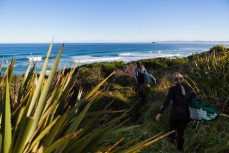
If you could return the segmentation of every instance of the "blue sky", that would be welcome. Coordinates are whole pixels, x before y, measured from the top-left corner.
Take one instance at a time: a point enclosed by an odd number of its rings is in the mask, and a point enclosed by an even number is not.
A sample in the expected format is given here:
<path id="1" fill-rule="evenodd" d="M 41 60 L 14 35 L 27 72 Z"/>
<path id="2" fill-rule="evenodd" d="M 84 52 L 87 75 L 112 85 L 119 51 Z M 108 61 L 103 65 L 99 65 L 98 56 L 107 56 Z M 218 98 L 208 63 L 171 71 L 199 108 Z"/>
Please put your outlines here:
<path id="1" fill-rule="evenodd" d="M 140 42 L 163 41 L 194 41 L 198 40 L 207 41 L 229 41 L 229 0 L 139 0 L 0 0 L 0 43 L 19 43 L 50 42 L 53 37 L 55 42 L 63 42 L 67 43 L 74 42 Z"/>

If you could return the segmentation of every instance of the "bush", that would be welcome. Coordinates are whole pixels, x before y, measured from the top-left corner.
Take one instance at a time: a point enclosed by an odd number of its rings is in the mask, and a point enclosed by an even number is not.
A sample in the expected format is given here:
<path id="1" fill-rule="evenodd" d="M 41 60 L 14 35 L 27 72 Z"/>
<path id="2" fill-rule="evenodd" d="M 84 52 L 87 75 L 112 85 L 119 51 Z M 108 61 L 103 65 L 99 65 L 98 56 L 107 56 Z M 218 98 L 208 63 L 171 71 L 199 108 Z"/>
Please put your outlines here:
<path id="1" fill-rule="evenodd" d="M 215 52 L 213 52 L 205 55 L 205 57 L 199 58 L 190 63 L 190 69 L 187 70 L 187 74 L 189 75 L 188 82 L 195 88 L 196 92 L 200 94 L 202 99 L 203 98 L 210 102 L 215 106 L 221 111 L 227 113 L 229 112 L 229 95 L 228 97 L 229 90 L 229 86 L 228 82 L 229 78 L 229 57 L 227 53 L 226 52 L 220 56 L 215 56 Z M 220 49 L 219 51 L 223 48 L 216 45 L 215 49 Z"/>
<path id="2" fill-rule="evenodd" d="M 222 45 L 217 45 L 213 47 L 208 51 L 197 54 L 194 54 L 187 57 L 189 60 L 189 61 L 193 61 L 201 58 L 206 58 L 206 56 L 213 56 L 211 55 L 217 56 L 221 56 L 229 53 L 229 49 L 228 49 Z"/>
<path id="3" fill-rule="evenodd" d="M 104 79 L 101 71 L 99 68 L 92 68 L 82 67 L 78 69 L 77 76 L 77 86 L 79 86 L 83 88 L 83 90 L 88 91 L 89 91 L 100 82 Z"/>
<path id="4" fill-rule="evenodd" d="M 147 70 L 150 69 L 155 69 L 166 68 L 176 66 L 180 66 L 186 63 L 187 63 L 188 59 L 186 58 L 181 58 L 175 57 L 173 58 L 159 58 L 147 59 L 141 60 L 142 64 L 144 65 Z"/>
<path id="5" fill-rule="evenodd" d="M 113 71 L 124 68 L 125 67 L 125 63 L 122 61 L 118 62 L 106 62 L 96 63 L 80 66 L 83 67 L 87 68 L 92 69 L 90 68 L 95 69 L 99 69 L 105 77 L 112 73 Z"/>

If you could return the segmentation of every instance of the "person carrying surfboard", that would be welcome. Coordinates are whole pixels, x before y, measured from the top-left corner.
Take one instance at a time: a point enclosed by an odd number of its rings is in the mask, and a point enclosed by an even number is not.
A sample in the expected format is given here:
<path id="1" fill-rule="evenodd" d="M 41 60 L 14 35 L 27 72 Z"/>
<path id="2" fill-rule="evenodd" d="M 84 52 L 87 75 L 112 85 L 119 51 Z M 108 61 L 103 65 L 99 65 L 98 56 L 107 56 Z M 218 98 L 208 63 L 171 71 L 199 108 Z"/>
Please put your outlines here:
<path id="1" fill-rule="evenodd" d="M 174 133 L 169 136 L 172 143 L 175 143 L 175 139 L 176 141 L 178 150 L 182 152 L 183 152 L 184 136 L 184 131 L 186 127 L 190 120 L 190 113 L 188 103 L 192 97 L 196 97 L 196 95 L 193 91 L 193 90 L 190 86 L 183 82 L 184 78 L 183 77 L 180 73 L 176 72 L 172 75 L 172 80 L 175 85 L 169 88 L 168 94 L 165 101 L 164 102 L 155 118 L 158 122 L 159 121 L 161 116 L 171 102 L 172 102 L 172 106 L 169 118 L 169 131 L 176 130 L 176 133 Z"/>
<path id="2" fill-rule="evenodd" d="M 153 75 L 149 74 L 143 65 L 139 60 L 136 64 L 135 72 L 135 76 L 137 81 L 138 89 L 138 91 L 140 98 L 144 98 L 145 96 L 143 92 L 143 87 L 144 83 L 147 84 L 148 87 L 150 87 L 150 84 L 156 84 L 156 80 Z"/>
<path id="3" fill-rule="evenodd" d="M 135 72 L 136 82 L 137 80 L 138 91 L 140 98 L 144 98 L 143 90 L 144 78 L 144 74 L 148 72 L 146 70 L 145 68 L 139 60 L 136 64 Z"/>

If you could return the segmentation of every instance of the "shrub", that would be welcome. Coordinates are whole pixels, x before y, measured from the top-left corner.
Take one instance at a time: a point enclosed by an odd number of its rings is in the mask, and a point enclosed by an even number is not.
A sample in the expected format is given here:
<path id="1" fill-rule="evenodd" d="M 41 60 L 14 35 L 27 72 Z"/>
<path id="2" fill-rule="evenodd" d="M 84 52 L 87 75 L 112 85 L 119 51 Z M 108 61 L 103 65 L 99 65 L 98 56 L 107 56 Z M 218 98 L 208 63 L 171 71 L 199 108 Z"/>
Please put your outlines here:
<path id="1" fill-rule="evenodd" d="M 124 68 L 125 67 L 125 63 L 122 61 L 118 62 L 107 62 L 95 63 L 82 66 L 80 67 L 87 67 L 85 68 L 99 69 L 105 77 L 112 73 L 113 71 Z"/>
<path id="2" fill-rule="evenodd" d="M 186 58 L 182 58 L 174 57 L 172 58 L 156 58 L 148 59 L 140 60 L 144 66 L 145 66 L 147 70 L 154 69 L 168 68 L 169 67 L 180 66 L 187 63 L 188 59 Z M 133 63 L 135 62 L 130 62 Z"/>
<path id="3" fill-rule="evenodd" d="M 196 92 L 200 94 L 202 98 L 206 99 L 206 100 L 211 102 L 213 105 L 217 106 L 218 109 L 223 112 L 229 112 L 229 95 L 228 97 L 229 90 L 229 86 L 228 82 L 229 78 L 229 56 L 228 52 L 225 52 L 221 53 L 222 49 L 224 50 L 221 46 L 217 46 L 212 49 L 213 52 L 206 54 L 204 57 L 195 59 L 190 63 L 190 68 L 188 72 L 187 70 L 187 74 L 189 74 L 189 78 L 188 80 L 191 85 L 196 89 Z M 220 51 L 220 55 L 216 56 L 215 52 L 216 52 Z M 215 50 L 215 49 L 219 49 L 220 50 Z"/>
<path id="4" fill-rule="evenodd" d="M 100 82 L 104 79 L 104 78 L 100 69 L 96 67 L 94 68 L 82 67 L 78 69 L 77 74 L 77 86 L 79 86 L 83 88 L 83 90 L 88 91 L 89 91 L 94 87 Z"/>

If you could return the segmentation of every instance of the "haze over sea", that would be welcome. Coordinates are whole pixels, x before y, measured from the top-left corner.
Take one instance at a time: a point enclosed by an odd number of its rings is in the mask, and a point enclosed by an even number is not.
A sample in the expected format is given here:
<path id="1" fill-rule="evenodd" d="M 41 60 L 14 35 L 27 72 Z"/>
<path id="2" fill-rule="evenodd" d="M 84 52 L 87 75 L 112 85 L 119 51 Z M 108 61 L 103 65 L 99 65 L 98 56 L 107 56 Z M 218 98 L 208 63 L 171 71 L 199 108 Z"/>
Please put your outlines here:
<path id="1" fill-rule="evenodd" d="M 207 51 L 214 46 L 218 44 L 222 44 L 227 47 L 229 46 L 229 42 L 158 42 L 154 43 L 66 43 L 63 51 L 59 65 L 59 70 L 67 67 L 71 67 L 79 61 L 79 66 L 86 64 L 98 62 L 124 61 L 126 63 L 137 60 L 161 57 L 185 57 L 193 54 L 202 52 Z M 16 58 L 16 63 L 15 67 L 14 74 L 23 74 L 26 70 L 30 60 L 32 56 L 37 62 L 36 71 L 40 72 L 42 66 L 45 59 L 49 44 L 0 44 L 0 56 L 3 60 L 2 65 L 2 71 L 4 71 L 8 62 L 14 57 Z M 57 54 L 62 44 L 56 43 L 53 48 L 49 62 L 49 66 L 47 72 L 47 74 L 50 70 Z"/>

